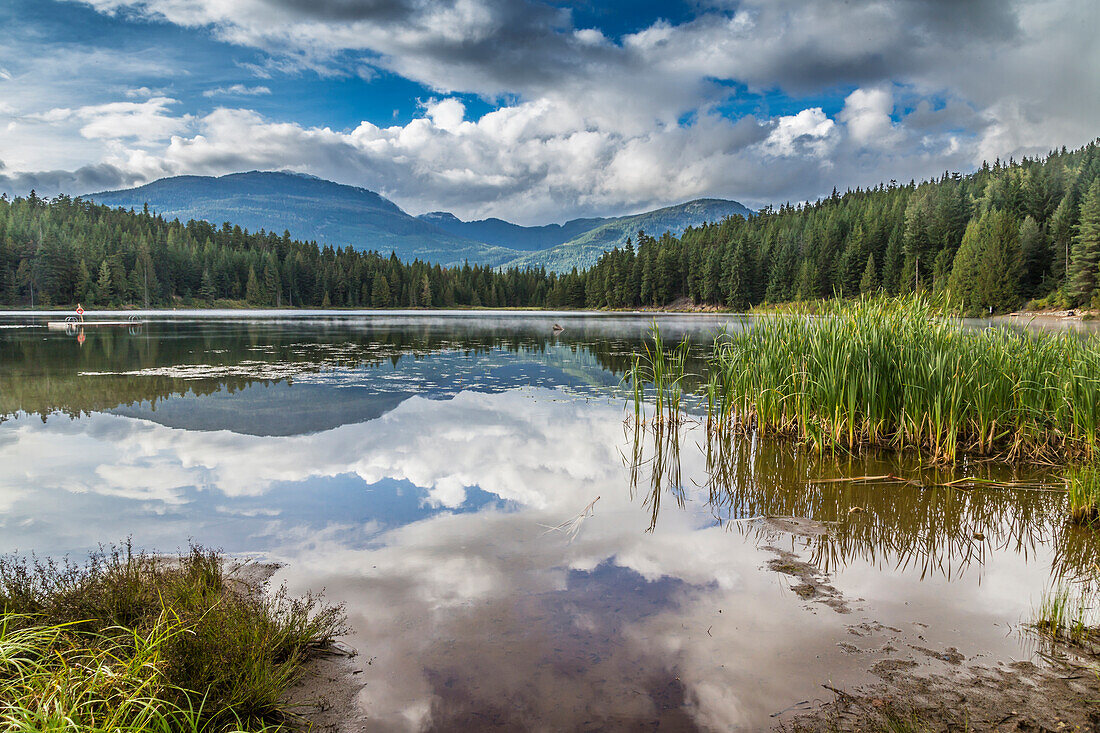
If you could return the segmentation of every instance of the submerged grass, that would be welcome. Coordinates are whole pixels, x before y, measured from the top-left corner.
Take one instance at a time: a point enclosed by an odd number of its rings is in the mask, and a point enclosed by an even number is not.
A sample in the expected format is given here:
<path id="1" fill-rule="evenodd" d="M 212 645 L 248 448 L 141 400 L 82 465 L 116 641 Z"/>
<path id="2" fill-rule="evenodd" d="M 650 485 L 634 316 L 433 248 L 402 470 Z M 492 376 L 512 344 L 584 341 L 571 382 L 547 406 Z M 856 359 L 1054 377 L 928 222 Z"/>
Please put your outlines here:
<path id="1" fill-rule="evenodd" d="M 898 300 L 871 298 L 833 303 L 818 317 L 763 316 L 749 329 L 717 338 L 710 361 L 708 387 L 708 421 L 716 430 L 737 426 L 802 439 L 820 449 L 874 447 L 917 450 L 936 463 L 953 463 L 963 454 L 1012 460 L 1060 461 L 1095 458 L 1100 447 L 1100 349 L 1097 339 L 1070 334 L 1024 333 L 998 328 L 967 330 L 940 316 L 928 302 L 917 298 Z"/>
<path id="2" fill-rule="evenodd" d="M 5 730 L 209 732 L 276 729 L 293 718 L 283 707 L 283 696 L 311 651 L 343 630 L 342 609 L 323 605 L 318 598 L 291 599 L 283 589 L 270 596 L 227 577 L 220 556 L 197 547 L 177 561 L 132 552 L 128 546 L 94 554 L 84 565 L 6 557 L 0 560 L 0 727 Z"/>

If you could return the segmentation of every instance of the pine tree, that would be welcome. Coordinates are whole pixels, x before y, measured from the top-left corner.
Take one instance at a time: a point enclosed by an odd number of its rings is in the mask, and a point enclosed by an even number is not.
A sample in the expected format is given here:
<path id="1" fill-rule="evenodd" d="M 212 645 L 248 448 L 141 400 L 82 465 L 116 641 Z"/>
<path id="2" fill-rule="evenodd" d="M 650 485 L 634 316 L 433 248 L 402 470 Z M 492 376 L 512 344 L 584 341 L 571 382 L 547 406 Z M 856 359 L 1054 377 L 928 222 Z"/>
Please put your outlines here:
<path id="1" fill-rule="evenodd" d="M 993 211 L 983 217 L 989 216 L 988 233 L 980 260 L 977 287 L 981 303 L 997 312 L 1012 310 L 1020 305 L 1020 286 L 1022 259 L 1019 241 L 1019 229 L 1012 214 L 1006 211 Z"/>
<path id="2" fill-rule="evenodd" d="M 979 222 L 972 220 L 967 226 L 956 254 L 948 285 L 951 301 L 966 311 L 977 311 L 981 306 L 977 286 L 977 281 L 982 252 L 982 239 Z"/>
<path id="3" fill-rule="evenodd" d="M 264 304 L 268 306 L 274 305 L 281 306 L 281 291 L 279 279 L 275 267 L 269 262 L 263 267 L 263 278 L 262 293 Z"/>
<path id="4" fill-rule="evenodd" d="M 1056 282 L 1062 283 L 1068 287 L 1071 256 L 1075 228 L 1078 216 L 1079 202 L 1075 188 L 1071 187 L 1052 214 L 1049 225 L 1052 252 L 1051 273 Z"/>
<path id="5" fill-rule="evenodd" d="M 108 262 L 105 258 L 101 264 L 96 286 L 97 302 L 106 305 L 111 303 L 113 294 L 112 281 L 112 273 Z"/>
<path id="6" fill-rule="evenodd" d="M 1023 259 L 1023 277 L 1021 285 L 1023 297 L 1033 298 L 1040 294 L 1039 290 L 1049 269 L 1050 259 L 1050 252 L 1048 244 L 1033 216 L 1028 215 L 1020 226 L 1019 235 L 1020 247 Z"/>
<path id="7" fill-rule="evenodd" d="M 209 304 L 214 301 L 216 292 L 213 279 L 208 268 L 203 271 L 200 289 L 200 297 Z"/>
<path id="8" fill-rule="evenodd" d="M 431 285 L 429 277 L 427 273 L 425 273 L 422 278 L 421 285 L 421 293 L 420 302 L 424 307 L 431 308 L 433 304 L 433 298 Z"/>
<path id="9" fill-rule="evenodd" d="M 375 308 L 384 308 L 390 306 L 391 298 L 390 287 L 385 275 L 378 275 L 375 279 L 372 287 L 371 302 L 371 306 Z"/>
<path id="10" fill-rule="evenodd" d="M 251 305 L 260 305 L 264 304 L 264 298 L 254 267 L 250 266 L 248 272 L 245 290 L 245 299 Z"/>
<path id="11" fill-rule="evenodd" d="M 81 302 L 91 304 L 94 302 L 94 288 L 92 279 L 88 268 L 85 259 L 81 258 L 78 268 L 77 291 L 77 299 Z"/>
<path id="12" fill-rule="evenodd" d="M 864 271 L 859 284 L 859 290 L 861 294 L 869 294 L 877 292 L 880 290 L 878 278 L 873 254 L 869 254 Z"/>
<path id="13" fill-rule="evenodd" d="M 1068 292 L 1077 305 L 1089 305 L 1097 295 L 1097 290 L 1100 285 L 1100 178 L 1096 178 L 1089 188 L 1080 209 L 1080 218 L 1071 254 Z"/>

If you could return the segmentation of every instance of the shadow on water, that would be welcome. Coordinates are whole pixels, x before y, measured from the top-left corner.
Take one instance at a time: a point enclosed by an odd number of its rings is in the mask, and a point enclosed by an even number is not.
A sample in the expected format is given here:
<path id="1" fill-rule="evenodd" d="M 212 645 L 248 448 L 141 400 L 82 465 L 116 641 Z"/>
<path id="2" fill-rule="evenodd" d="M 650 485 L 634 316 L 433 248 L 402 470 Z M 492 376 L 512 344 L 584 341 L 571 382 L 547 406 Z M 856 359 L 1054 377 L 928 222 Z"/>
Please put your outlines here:
<path id="1" fill-rule="evenodd" d="M 921 579 L 934 575 L 950 580 L 986 563 L 993 554 L 1008 552 L 1030 559 L 1041 556 L 1041 547 L 1052 553 L 1051 580 L 1083 581 L 1093 578 L 1100 564 L 1100 544 L 1094 531 L 1077 527 L 1066 520 L 1067 501 L 1061 476 L 1039 468 L 1004 467 L 989 463 L 964 463 L 954 469 L 931 468 L 899 454 L 821 455 L 792 443 L 751 435 L 706 431 L 701 427 L 636 426 L 627 422 L 631 495 L 639 495 L 650 517 L 649 532 L 657 526 L 663 499 L 670 498 L 681 508 L 693 497 L 705 502 L 716 523 L 765 543 L 781 532 L 801 536 L 809 545 L 811 562 L 824 572 L 832 573 L 856 561 L 882 568 L 916 571 Z M 705 459 L 701 472 L 686 476 L 682 465 L 683 451 L 700 451 Z"/>

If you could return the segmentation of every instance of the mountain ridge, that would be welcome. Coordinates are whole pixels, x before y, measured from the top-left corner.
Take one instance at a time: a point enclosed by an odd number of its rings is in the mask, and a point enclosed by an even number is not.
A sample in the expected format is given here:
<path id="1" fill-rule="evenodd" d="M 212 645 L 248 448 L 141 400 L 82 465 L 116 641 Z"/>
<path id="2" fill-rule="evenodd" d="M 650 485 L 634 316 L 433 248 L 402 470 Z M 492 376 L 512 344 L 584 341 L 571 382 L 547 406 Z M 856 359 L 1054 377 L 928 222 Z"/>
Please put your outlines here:
<path id="1" fill-rule="evenodd" d="M 226 222 L 254 231 L 290 232 L 292 237 L 333 246 L 350 246 L 359 250 L 376 250 L 385 255 L 392 251 L 403 261 L 418 259 L 445 266 L 458 266 L 466 262 L 501 267 L 543 267 L 563 271 L 595 262 L 601 252 L 623 244 L 640 229 L 658 236 L 668 230 L 678 236 L 685 228 L 735 215 L 751 216 L 753 212 L 734 200 L 706 198 L 627 216 L 578 218 L 559 224 L 526 227 L 497 218 L 463 221 L 450 212 L 438 211 L 412 216 L 382 195 L 368 189 L 329 181 L 312 175 L 285 171 L 246 171 L 218 176 L 184 175 L 160 179 L 138 187 L 88 194 L 85 198 L 114 207 L 141 209 L 145 204 L 166 218 L 205 220 L 216 226 Z"/>

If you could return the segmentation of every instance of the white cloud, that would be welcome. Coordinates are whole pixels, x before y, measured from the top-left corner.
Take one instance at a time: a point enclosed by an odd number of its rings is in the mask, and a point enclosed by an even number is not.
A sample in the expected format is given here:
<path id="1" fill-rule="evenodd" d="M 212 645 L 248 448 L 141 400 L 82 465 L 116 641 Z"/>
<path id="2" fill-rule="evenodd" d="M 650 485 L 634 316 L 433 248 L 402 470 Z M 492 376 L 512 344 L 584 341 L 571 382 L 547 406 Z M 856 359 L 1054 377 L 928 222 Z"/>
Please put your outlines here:
<path id="1" fill-rule="evenodd" d="M 794 115 L 780 117 L 768 137 L 762 144 L 762 148 L 770 154 L 784 156 L 803 156 L 808 155 L 820 158 L 829 154 L 835 146 L 837 137 L 834 132 L 835 124 L 820 107 L 803 110 Z"/>
<path id="2" fill-rule="evenodd" d="M 436 95 L 418 118 L 397 128 L 364 123 L 352 131 L 269 120 L 248 109 L 219 109 L 198 121 L 148 109 L 149 135 L 125 137 L 118 131 L 134 132 L 141 115 L 101 110 L 102 122 L 83 121 L 79 135 L 100 145 L 75 145 L 65 121 L 18 127 L 0 144 L 9 175 L 0 188 L 31 181 L 42 169 L 50 182 L 64 179 L 54 171 L 96 161 L 138 179 L 178 173 L 222 173 L 245 168 L 290 168 L 378 190 L 412 211 L 446 208 L 466 217 L 494 215 L 533 224 L 580 215 L 624 213 L 704 195 L 731 196 L 751 205 L 814 198 L 831 190 L 973 167 L 985 158 L 1026 155 L 1093 139 L 1100 96 L 1081 92 L 1100 87 L 1100 48 L 1088 30 L 1100 21 L 1100 5 L 1082 0 L 1034 0 L 913 3 L 906 0 L 855 0 L 840 7 L 787 0 L 744 0 L 731 12 L 703 4 L 697 18 L 678 24 L 661 21 L 617 39 L 596 28 L 575 28 L 569 11 L 521 0 L 451 0 L 439 3 L 258 0 L 90 0 L 100 11 L 134 13 L 185 26 L 209 28 L 220 38 L 267 52 L 267 61 L 250 68 L 274 76 L 307 68 L 321 74 L 390 71 L 426 85 Z M 813 103 L 792 114 L 770 116 L 764 107 L 734 120 L 720 111 L 736 89 L 785 95 L 788 103 L 803 94 L 827 95 L 854 88 L 834 120 Z M 453 90 L 508 100 L 500 109 L 472 120 Z M 69 102 L 32 108 L 20 100 L 21 115 L 59 108 L 87 109 Z"/>
<path id="3" fill-rule="evenodd" d="M 74 111 L 60 110 L 54 111 L 77 117 L 85 122 L 79 131 L 84 137 L 92 139 L 117 140 L 131 139 L 139 143 L 149 143 L 164 140 L 187 129 L 192 118 L 188 115 L 173 116 L 168 108 L 178 101 L 167 97 L 154 97 L 142 102 L 116 102 L 82 107 Z"/>
<path id="4" fill-rule="evenodd" d="M 899 132 L 891 118 L 894 108 L 892 91 L 888 88 L 876 88 L 864 89 L 860 88 L 852 92 L 845 100 L 845 105 L 837 118 L 847 126 L 848 135 L 855 144 L 871 147 L 888 147 L 899 142 Z"/>
<path id="5" fill-rule="evenodd" d="M 270 95 L 271 91 L 269 87 L 260 85 L 250 87 L 242 84 L 234 84 L 227 87 L 219 87 L 206 90 L 202 93 L 204 97 L 226 96 L 253 96 Z"/>
<path id="6" fill-rule="evenodd" d="M 465 106 L 457 99 L 449 98 L 441 100 L 433 100 L 426 105 L 426 114 L 436 128 L 449 132 L 456 132 L 465 118 Z"/>

